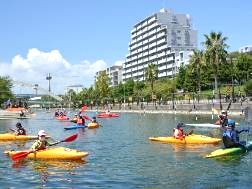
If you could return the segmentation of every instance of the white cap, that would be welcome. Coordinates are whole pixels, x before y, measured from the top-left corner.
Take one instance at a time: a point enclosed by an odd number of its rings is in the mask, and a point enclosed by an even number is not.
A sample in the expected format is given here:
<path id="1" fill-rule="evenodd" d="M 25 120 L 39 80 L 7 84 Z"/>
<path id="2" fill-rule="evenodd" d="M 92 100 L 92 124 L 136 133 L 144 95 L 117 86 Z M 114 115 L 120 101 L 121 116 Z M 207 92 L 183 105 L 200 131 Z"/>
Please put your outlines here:
<path id="1" fill-rule="evenodd" d="M 45 131 L 44 130 L 40 130 L 38 133 L 38 136 L 46 136 L 47 135 Z"/>

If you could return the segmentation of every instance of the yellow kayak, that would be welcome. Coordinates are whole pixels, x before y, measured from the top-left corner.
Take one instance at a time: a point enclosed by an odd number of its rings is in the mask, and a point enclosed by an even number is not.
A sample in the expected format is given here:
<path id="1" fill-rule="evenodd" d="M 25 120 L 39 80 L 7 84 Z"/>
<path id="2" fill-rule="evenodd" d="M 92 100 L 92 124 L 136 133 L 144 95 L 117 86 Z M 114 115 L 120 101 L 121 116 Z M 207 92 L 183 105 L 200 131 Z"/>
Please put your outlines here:
<path id="1" fill-rule="evenodd" d="M 55 148 L 49 148 L 45 150 L 38 151 L 34 153 L 30 153 L 27 157 L 28 158 L 48 159 L 53 159 L 70 160 L 78 160 L 88 155 L 88 152 L 83 152 L 72 149 L 61 147 L 57 147 Z M 15 151 L 11 150 L 13 151 L 5 151 L 4 153 L 10 156 L 11 156 L 21 151 Z M 29 150 L 26 151 L 29 152 Z"/>
<path id="2" fill-rule="evenodd" d="M 203 135 L 191 134 L 193 135 L 186 136 L 185 138 L 181 139 L 177 139 L 173 137 L 150 137 L 149 140 L 154 141 L 164 142 L 168 143 L 172 143 L 195 144 L 217 144 L 223 140 L 219 138 L 216 138 L 210 137 Z"/>
<path id="3" fill-rule="evenodd" d="M 99 126 L 99 124 L 97 123 L 90 123 L 86 126 L 90 129 L 98 128 Z"/>
<path id="4" fill-rule="evenodd" d="M 18 136 L 13 133 L 7 133 L 3 134 L 0 134 L 0 140 L 34 140 L 38 139 L 38 136 L 22 135 L 18 135 Z M 49 136 L 46 137 L 49 138 Z"/>

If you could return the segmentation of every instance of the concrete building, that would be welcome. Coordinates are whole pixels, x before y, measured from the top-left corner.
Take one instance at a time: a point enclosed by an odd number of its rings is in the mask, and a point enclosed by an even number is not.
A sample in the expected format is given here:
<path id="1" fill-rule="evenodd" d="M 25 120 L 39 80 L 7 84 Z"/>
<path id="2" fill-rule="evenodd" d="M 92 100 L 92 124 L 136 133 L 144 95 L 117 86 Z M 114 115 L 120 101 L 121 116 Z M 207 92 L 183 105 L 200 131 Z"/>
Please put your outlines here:
<path id="1" fill-rule="evenodd" d="M 96 81 L 98 76 L 103 72 L 105 71 L 111 80 L 110 85 L 110 87 L 115 87 L 119 85 L 122 80 L 122 70 L 123 70 L 122 66 L 115 65 L 110 67 L 109 67 L 105 70 L 104 70 L 97 72 L 96 71 L 95 81 Z"/>
<path id="2" fill-rule="evenodd" d="M 248 45 L 248 46 L 241 47 L 239 50 L 240 53 L 252 53 L 252 45 Z"/>
<path id="3" fill-rule="evenodd" d="M 124 70 L 123 75 L 123 81 L 127 81 L 127 80 L 132 78 L 140 81 L 144 80 L 144 73 L 146 66 L 147 68 L 150 63 L 157 64 L 159 71 L 158 78 L 169 77 L 173 77 L 176 73 L 176 62 L 175 60 L 176 56 L 179 56 L 179 52 L 184 51 L 192 51 L 196 49 L 197 45 L 197 34 L 196 30 L 193 30 L 192 27 L 191 19 L 189 15 L 174 13 L 173 11 L 165 9 L 161 9 L 160 11 L 146 18 L 135 25 L 134 26 L 131 32 L 131 40 L 128 47 L 129 52 L 126 56 L 125 64 L 124 62 L 123 66 Z"/>

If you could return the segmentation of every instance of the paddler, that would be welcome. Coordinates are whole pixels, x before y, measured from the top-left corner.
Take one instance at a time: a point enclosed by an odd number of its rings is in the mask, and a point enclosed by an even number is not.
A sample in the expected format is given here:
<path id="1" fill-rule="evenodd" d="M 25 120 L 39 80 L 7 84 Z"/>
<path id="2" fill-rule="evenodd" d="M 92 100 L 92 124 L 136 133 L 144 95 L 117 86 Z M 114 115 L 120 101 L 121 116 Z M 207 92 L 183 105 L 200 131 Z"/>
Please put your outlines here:
<path id="1" fill-rule="evenodd" d="M 240 131 L 236 129 L 235 128 L 235 121 L 230 119 L 228 119 L 228 124 L 227 128 L 225 128 L 222 139 L 223 139 L 223 143 L 226 149 L 227 148 L 237 147 L 241 147 L 245 149 L 247 148 L 242 144 L 240 143 L 239 138 L 239 134 L 242 132 L 250 132 L 248 131 L 250 130 L 246 129 Z"/>
<path id="2" fill-rule="evenodd" d="M 31 150 L 35 152 L 35 151 L 42 150 L 46 149 L 46 147 L 51 145 L 51 143 L 49 143 L 46 139 L 46 135 L 47 135 L 45 131 L 44 130 L 40 130 L 38 133 L 38 140 L 36 140 L 33 144 L 31 148 Z"/>
<path id="3" fill-rule="evenodd" d="M 10 129 L 13 131 L 14 131 L 17 136 L 20 135 L 26 135 L 26 131 L 25 130 L 22 126 L 20 122 L 16 123 L 17 130 Z"/>
<path id="4" fill-rule="evenodd" d="M 77 119 L 77 124 L 79 125 L 83 125 L 84 126 L 85 125 L 85 121 L 83 117 L 82 118 L 82 114 L 79 114 L 79 117 Z"/>
<path id="5" fill-rule="evenodd" d="M 193 130 L 191 130 L 188 134 L 184 134 L 183 128 L 181 128 L 185 126 L 184 125 L 183 123 L 178 123 L 177 127 L 173 129 L 173 137 L 177 139 L 182 139 L 186 137 L 184 136 L 187 136 L 193 133 Z"/>
<path id="6" fill-rule="evenodd" d="M 228 125 L 228 118 L 227 111 L 223 110 L 221 111 L 221 115 L 219 115 L 220 120 L 220 124 L 223 128 L 224 127 Z"/>
<path id="7" fill-rule="evenodd" d="M 173 129 L 173 134 L 174 138 L 179 139 L 183 139 L 185 136 L 183 132 L 183 128 L 182 127 L 184 126 L 183 123 L 178 123 L 177 127 Z"/>
<path id="8" fill-rule="evenodd" d="M 97 123 L 96 118 L 97 117 L 92 117 L 92 121 L 90 122 L 94 123 Z"/>
<path id="9" fill-rule="evenodd" d="M 78 119 L 78 115 L 76 113 L 72 119 L 73 120 L 71 121 L 76 123 Z"/>

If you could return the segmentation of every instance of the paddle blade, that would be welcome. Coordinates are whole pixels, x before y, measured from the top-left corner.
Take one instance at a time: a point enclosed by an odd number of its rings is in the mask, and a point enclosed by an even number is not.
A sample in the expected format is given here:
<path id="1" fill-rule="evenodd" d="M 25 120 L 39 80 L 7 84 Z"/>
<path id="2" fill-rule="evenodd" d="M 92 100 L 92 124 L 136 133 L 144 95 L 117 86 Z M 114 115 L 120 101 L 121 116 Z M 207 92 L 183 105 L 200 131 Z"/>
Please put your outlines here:
<path id="1" fill-rule="evenodd" d="M 75 140 L 78 136 L 78 134 L 75 134 L 71 136 L 62 141 L 63 142 L 71 142 Z"/>
<path id="2" fill-rule="evenodd" d="M 87 106 L 85 104 L 80 111 L 81 112 L 85 112 L 87 110 Z"/>
<path id="3" fill-rule="evenodd" d="M 219 114 L 218 110 L 217 110 L 214 108 L 212 108 L 212 112 L 215 114 Z"/>
<path id="4" fill-rule="evenodd" d="M 92 120 L 89 116 L 85 115 L 83 115 L 83 118 L 87 120 L 92 121 Z"/>
<path id="5" fill-rule="evenodd" d="M 32 151 L 21 151 L 23 152 L 18 152 L 12 156 L 12 160 L 15 161 L 20 160 L 27 157 L 31 152 L 32 154 Z"/>

